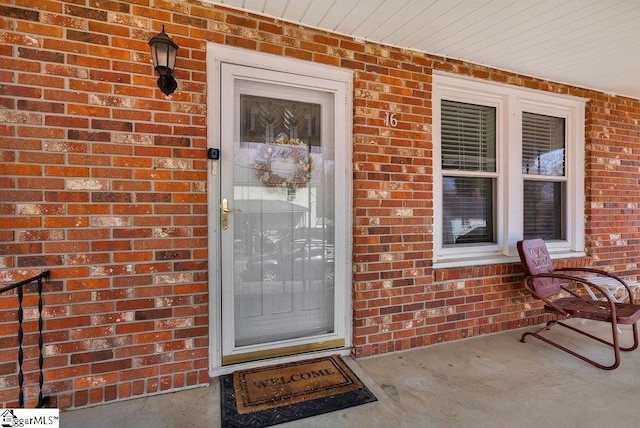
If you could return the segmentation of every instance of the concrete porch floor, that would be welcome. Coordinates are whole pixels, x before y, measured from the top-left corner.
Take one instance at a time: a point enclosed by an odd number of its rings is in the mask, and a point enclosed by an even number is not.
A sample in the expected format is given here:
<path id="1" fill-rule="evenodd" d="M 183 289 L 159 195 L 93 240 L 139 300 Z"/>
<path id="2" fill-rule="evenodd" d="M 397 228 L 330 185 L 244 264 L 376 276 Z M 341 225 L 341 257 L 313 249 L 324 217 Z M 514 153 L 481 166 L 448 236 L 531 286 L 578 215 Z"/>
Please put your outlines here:
<path id="1" fill-rule="evenodd" d="M 359 360 L 345 359 L 349 365 L 378 398 L 377 402 L 280 425 L 284 427 L 518 427 L 609 427 L 638 426 L 640 415 L 640 350 L 622 353 L 621 367 L 612 371 L 598 369 L 533 337 L 528 337 L 526 345 L 519 342 L 520 335 L 528 328 L 393 354 Z M 61 427 L 95 428 L 121 426 L 132 427 L 220 427 L 220 402 L 218 379 L 212 379 L 211 386 L 69 411 L 61 412 Z M 545 334 L 558 338 L 605 363 L 613 360 L 613 350 L 556 326 Z M 588 322 L 582 327 L 606 337 L 610 330 L 607 324 Z M 630 328 L 623 326 L 622 344 L 629 344 Z"/>

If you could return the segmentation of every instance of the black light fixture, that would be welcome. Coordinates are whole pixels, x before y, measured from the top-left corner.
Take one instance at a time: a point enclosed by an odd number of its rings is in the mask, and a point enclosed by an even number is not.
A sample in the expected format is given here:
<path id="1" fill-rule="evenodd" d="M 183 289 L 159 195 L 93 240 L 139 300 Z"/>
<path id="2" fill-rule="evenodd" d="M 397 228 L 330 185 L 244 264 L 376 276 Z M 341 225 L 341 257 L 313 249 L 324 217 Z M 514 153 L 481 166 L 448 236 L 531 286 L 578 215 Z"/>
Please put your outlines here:
<path id="1" fill-rule="evenodd" d="M 157 81 L 157 85 L 165 95 L 171 95 L 177 88 L 177 83 L 172 74 L 174 69 L 177 51 L 179 47 L 164 31 L 164 24 L 161 32 L 152 38 L 149 42 L 154 68 L 160 75 Z"/>

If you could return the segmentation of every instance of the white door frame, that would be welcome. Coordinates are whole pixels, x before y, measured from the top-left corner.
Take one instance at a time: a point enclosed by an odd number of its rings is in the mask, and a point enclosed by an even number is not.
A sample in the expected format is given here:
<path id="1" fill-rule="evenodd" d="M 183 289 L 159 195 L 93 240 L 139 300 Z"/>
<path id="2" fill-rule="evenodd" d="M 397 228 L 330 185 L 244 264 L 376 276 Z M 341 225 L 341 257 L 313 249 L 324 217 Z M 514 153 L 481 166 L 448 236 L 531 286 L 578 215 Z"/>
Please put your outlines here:
<path id="1" fill-rule="evenodd" d="M 340 89 L 336 94 L 336 112 L 335 116 L 336 146 L 342 146 L 345 156 L 336 158 L 335 175 L 344 174 L 345 189 L 335 193 L 336 208 L 345 207 L 341 214 L 345 216 L 345 258 L 343 266 L 345 283 L 337 297 L 336 302 L 344 302 L 344 308 L 342 312 L 345 341 L 345 348 L 313 353 L 317 355 L 339 353 L 347 356 L 350 352 L 352 327 L 351 295 L 352 201 L 352 82 L 353 76 L 352 71 L 323 65 L 225 46 L 213 43 L 207 43 L 207 64 L 208 86 L 207 102 L 208 108 L 208 148 L 220 149 L 221 121 L 220 101 L 221 87 L 221 64 L 227 63 L 293 74 L 308 77 L 334 81 Z M 253 362 L 227 366 L 222 366 L 222 307 L 221 296 L 222 292 L 221 275 L 220 209 L 214 209 L 220 202 L 220 184 L 219 165 L 217 160 L 208 160 L 208 194 L 209 266 L 209 373 L 212 377 L 231 372 L 245 366 L 254 366 L 265 363 Z M 270 363 L 292 361 L 309 357 L 303 354 L 269 360 Z M 336 259 L 336 271 L 339 266 Z M 220 157 L 226 156 L 220 152 Z"/>

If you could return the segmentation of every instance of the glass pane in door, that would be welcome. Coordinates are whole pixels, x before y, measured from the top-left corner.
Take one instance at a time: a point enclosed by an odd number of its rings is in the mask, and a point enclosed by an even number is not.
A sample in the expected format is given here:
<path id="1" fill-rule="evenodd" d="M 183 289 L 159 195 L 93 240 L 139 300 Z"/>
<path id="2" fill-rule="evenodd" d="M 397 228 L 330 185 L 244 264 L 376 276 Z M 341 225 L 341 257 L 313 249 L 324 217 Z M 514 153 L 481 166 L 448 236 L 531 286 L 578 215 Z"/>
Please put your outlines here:
<path id="1" fill-rule="evenodd" d="M 237 137 L 234 146 L 233 185 L 234 316 L 235 346 L 239 347 L 334 333 L 334 167 L 332 142 L 328 139 L 327 123 L 323 123 L 323 116 L 330 117 L 330 95 L 309 90 L 291 89 L 291 96 L 287 96 L 288 88 L 282 87 L 275 91 L 263 84 L 238 81 L 236 91 L 236 111 L 239 116 L 235 124 Z M 303 91 L 310 92 L 306 98 Z"/>

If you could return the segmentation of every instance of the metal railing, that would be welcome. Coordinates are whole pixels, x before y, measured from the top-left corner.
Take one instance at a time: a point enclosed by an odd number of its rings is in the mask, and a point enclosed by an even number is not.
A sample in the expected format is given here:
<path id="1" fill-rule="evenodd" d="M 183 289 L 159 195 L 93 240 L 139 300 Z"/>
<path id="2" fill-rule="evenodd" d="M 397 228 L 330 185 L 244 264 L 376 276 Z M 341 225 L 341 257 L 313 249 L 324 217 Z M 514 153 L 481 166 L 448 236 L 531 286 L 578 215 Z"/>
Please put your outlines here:
<path id="1" fill-rule="evenodd" d="M 43 305 L 42 292 L 43 294 L 43 279 L 49 280 L 50 274 L 48 270 L 38 275 L 0 289 L 1 294 L 17 288 L 18 306 L 18 380 L 19 387 L 18 404 L 20 408 L 24 408 L 24 395 L 23 386 L 24 382 L 23 365 L 24 356 L 23 351 L 23 323 L 24 313 L 22 304 L 24 293 L 23 286 L 31 283 L 37 281 L 38 299 L 38 334 L 39 356 L 39 392 L 37 408 L 42 408 L 48 406 L 50 401 L 50 396 L 43 396 L 43 386 L 44 382 L 43 369 L 43 337 L 42 333 L 43 321 L 42 317 Z"/>

